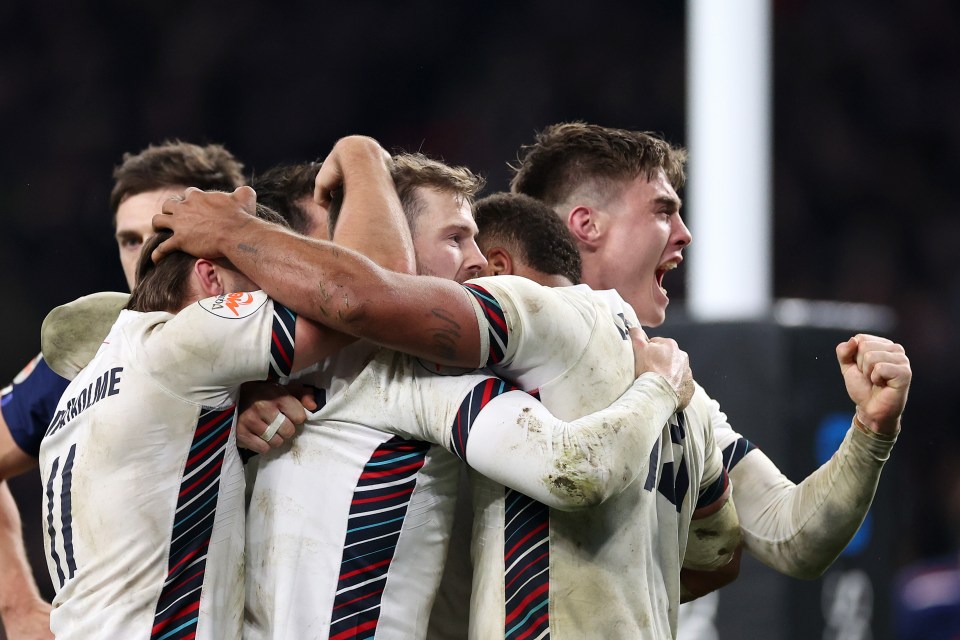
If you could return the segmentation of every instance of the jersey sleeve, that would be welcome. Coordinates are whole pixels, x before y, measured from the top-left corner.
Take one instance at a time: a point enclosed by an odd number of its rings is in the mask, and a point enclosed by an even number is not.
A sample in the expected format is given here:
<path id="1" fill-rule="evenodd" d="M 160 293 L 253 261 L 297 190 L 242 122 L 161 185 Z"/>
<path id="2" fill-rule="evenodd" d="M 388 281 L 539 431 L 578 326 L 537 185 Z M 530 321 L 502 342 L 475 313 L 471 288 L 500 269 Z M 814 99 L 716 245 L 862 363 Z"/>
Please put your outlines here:
<path id="1" fill-rule="evenodd" d="M 139 365 L 169 390 L 193 388 L 201 395 L 207 390 L 229 388 L 250 380 L 276 380 L 290 375 L 294 357 L 296 313 L 281 304 L 269 299 L 263 291 L 228 294 L 202 300 L 185 308 L 155 330 L 146 334 L 141 344 L 134 345 Z"/>
<path id="2" fill-rule="evenodd" d="M 38 355 L 15 377 L 11 384 L 0 391 L 0 410 L 15 443 L 27 454 L 38 458 L 41 440 L 56 408 L 58 402 L 69 381 L 53 372 L 47 364 L 42 355 Z"/>
<path id="3" fill-rule="evenodd" d="M 695 508 L 701 509 L 716 501 L 726 491 L 728 483 L 728 475 L 720 446 L 717 440 L 718 431 L 725 426 L 732 435 L 733 431 L 726 422 L 725 415 L 719 411 L 719 405 L 709 397 L 700 385 L 696 383 L 694 394 L 684 414 L 687 418 L 688 428 L 698 444 L 697 448 L 703 451 L 701 482 L 698 492 L 698 498 Z"/>
<path id="4" fill-rule="evenodd" d="M 588 343 L 597 320 L 595 307 L 578 298 L 564 295 L 555 290 L 518 276 L 498 276 L 474 279 L 463 285 L 470 294 L 481 321 L 480 328 L 483 339 L 489 343 L 487 365 L 499 371 L 509 368 L 511 380 L 521 381 L 525 372 L 537 370 L 537 378 L 544 383 L 563 373 L 570 364 L 577 361 Z M 572 354 L 578 357 L 565 358 L 563 354 Z"/>
<path id="5" fill-rule="evenodd" d="M 684 413 L 689 437 L 694 439 L 694 449 L 702 452 L 700 482 L 696 495 L 683 563 L 684 568 L 702 571 L 713 571 L 728 564 L 741 542 L 741 533 L 735 506 L 731 498 L 731 485 L 715 435 L 714 426 L 711 420 L 717 407 L 698 384 L 691 401 Z"/>
<path id="6" fill-rule="evenodd" d="M 621 491 L 647 469 L 650 450 L 660 435 L 663 424 L 676 409 L 676 398 L 663 376 L 647 373 L 636 380 L 621 397 L 607 408 L 568 423 L 555 417 L 533 396 L 517 390 L 498 378 L 487 378 L 468 391 L 450 423 L 446 446 L 480 474 L 553 508 L 571 510 L 595 506 Z"/>
<path id="7" fill-rule="evenodd" d="M 726 424 L 716 420 L 724 414 L 719 413 L 718 404 L 710 398 L 700 385 L 696 385 L 694 394 L 687 408 L 684 412 L 690 437 L 695 438 L 696 449 L 703 452 L 700 481 L 694 506 L 694 518 L 698 512 L 714 510 L 719 501 L 726 499 L 729 494 L 730 481 L 721 450 L 716 439 L 717 424 Z"/>
<path id="8" fill-rule="evenodd" d="M 819 577 L 836 559 L 856 533 L 872 503 L 883 465 L 889 457 L 894 441 L 876 437 L 851 426 L 839 448 L 832 458 L 797 485 L 784 476 L 771 460 L 758 450 L 745 457 L 730 472 L 745 545 L 757 558 L 772 568 L 792 577 L 808 579 Z"/>

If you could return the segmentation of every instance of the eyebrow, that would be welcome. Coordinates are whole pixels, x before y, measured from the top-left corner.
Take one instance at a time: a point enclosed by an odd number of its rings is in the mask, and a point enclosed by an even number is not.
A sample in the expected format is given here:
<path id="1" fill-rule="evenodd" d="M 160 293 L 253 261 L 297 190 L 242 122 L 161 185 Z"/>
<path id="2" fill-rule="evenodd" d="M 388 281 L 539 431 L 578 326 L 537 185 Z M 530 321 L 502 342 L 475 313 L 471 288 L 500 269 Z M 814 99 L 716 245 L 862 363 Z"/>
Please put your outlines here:
<path id="1" fill-rule="evenodd" d="M 656 204 L 667 205 L 675 208 L 675 210 L 679 210 L 682 205 L 682 201 L 678 197 L 676 198 L 665 196 L 658 196 L 654 201 Z"/>
<path id="2" fill-rule="evenodd" d="M 463 231 L 476 236 L 479 232 L 478 228 L 475 224 L 471 225 L 466 223 L 452 223 L 441 228 L 441 233 L 445 233 L 450 231 L 457 230 Z"/>

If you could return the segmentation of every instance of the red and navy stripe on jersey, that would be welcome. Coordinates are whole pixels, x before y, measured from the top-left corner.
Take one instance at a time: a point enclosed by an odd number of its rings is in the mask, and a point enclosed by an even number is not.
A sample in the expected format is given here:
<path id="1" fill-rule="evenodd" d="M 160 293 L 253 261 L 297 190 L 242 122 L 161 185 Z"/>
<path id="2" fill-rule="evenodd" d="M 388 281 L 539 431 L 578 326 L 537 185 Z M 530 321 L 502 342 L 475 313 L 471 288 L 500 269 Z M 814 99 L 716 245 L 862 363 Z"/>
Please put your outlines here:
<path id="1" fill-rule="evenodd" d="M 504 558 L 505 568 L 505 639 L 515 639 L 541 637 L 541 633 L 549 629 L 549 511 L 546 506 L 513 489 L 505 488 Z M 462 402 L 452 427 L 451 440 L 454 453 L 469 464 L 466 451 L 470 431 L 479 413 L 493 398 L 517 388 L 500 379 L 491 377 L 474 387 Z"/>
<path id="2" fill-rule="evenodd" d="M 714 503 L 722 497 L 728 486 L 729 482 L 727 471 L 724 469 L 714 482 L 707 487 L 702 489 L 698 497 L 695 509 L 699 509 L 705 507 Z"/>
<path id="3" fill-rule="evenodd" d="M 200 416 L 183 474 L 174 523 L 171 533 L 167 576 L 157 604 L 151 636 L 152 640 L 169 640 L 193 638 L 198 624 L 201 593 L 206 566 L 206 559 L 216 512 L 223 459 L 234 419 L 234 406 L 224 409 L 207 409 Z"/>
<path id="4" fill-rule="evenodd" d="M 505 623 L 504 636 L 506 640 L 544 639 L 549 638 L 549 562 L 549 538 L 550 526 L 549 509 L 544 505 L 523 494 L 511 489 L 505 489 L 504 533 L 505 601 Z"/>
<path id="5" fill-rule="evenodd" d="M 293 311 L 278 302 L 274 301 L 272 338 L 271 343 L 271 362 L 268 380 L 276 380 L 280 378 L 289 376 L 292 370 L 297 314 Z"/>
<path id="6" fill-rule="evenodd" d="M 500 379 L 491 377 L 475 386 L 465 397 L 462 402 L 452 426 L 451 441 L 453 452 L 464 461 L 469 463 L 466 451 L 469 434 L 474 422 L 482 409 L 494 398 L 509 391 L 516 390 L 514 386 Z"/>
<path id="7" fill-rule="evenodd" d="M 493 365 L 501 363 L 507 348 L 508 332 L 505 316 L 501 306 L 494 297 L 483 287 L 468 283 L 462 286 L 477 299 L 484 314 L 488 321 L 489 333 L 489 358 L 488 365 Z"/>
<path id="8" fill-rule="evenodd" d="M 429 443 L 393 437 L 375 450 L 360 475 L 351 505 L 336 595 L 334 600 L 329 636 L 331 640 L 373 637 L 379 620 L 381 604 L 388 571 L 395 554 L 402 527 L 418 476 L 430 447 Z"/>

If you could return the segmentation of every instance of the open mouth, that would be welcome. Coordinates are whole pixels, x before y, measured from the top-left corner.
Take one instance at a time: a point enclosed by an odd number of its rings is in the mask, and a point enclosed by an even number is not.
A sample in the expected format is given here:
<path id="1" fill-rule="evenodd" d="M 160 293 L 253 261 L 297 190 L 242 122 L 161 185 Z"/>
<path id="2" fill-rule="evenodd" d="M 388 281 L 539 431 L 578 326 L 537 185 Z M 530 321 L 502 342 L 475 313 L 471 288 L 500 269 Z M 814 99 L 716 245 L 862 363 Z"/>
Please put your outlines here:
<path id="1" fill-rule="evenodd" d="M 675 269 L 678 265 L 674 260 L 669 262 L 665 263 L 658 268 L 655 273 L 656 282 L 660 289 L 666 294 L 666 290 L 663 285 L 663 280 L 666 273 L 671 270 Z"/>

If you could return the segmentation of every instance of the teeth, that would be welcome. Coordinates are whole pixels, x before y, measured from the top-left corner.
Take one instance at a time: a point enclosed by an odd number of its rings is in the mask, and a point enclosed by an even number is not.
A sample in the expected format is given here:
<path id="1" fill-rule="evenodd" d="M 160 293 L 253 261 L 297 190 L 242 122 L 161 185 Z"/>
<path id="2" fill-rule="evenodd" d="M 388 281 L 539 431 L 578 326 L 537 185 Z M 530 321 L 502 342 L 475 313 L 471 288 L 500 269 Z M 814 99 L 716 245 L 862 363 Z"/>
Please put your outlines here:
<path id="1" fill-rule="evenodd" d="M 674 269 L 678 266 L 676 262 L 670 261 L 672 262 L 665 263 L 660 266 L 657 271 L 657 284 L 664 295 L 667 295 L 667 290 L 662 284 L 663 278 L 666 272 Z"/>

